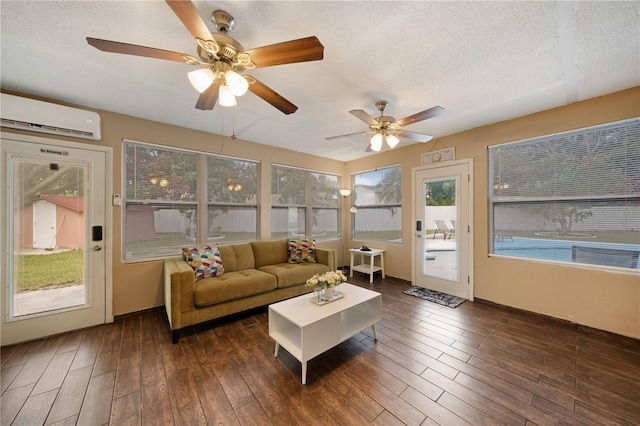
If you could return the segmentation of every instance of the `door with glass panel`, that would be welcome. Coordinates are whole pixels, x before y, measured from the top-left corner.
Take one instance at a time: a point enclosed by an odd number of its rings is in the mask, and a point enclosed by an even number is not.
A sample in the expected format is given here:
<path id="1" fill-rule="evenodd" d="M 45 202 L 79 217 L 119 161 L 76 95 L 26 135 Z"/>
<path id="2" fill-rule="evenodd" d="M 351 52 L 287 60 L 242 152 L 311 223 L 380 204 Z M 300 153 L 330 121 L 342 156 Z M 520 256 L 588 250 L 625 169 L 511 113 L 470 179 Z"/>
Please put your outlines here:
<path id="1" fill-rule="evenodd" d="M 413 224 L 414 258 L 413 285 L 472 300 L 473 296 L 471 236 L 470 228 L 471 220 L 471 163 L 466 161 L 457 161 L 445 165 L 414 169 L 413 181 L 414 204 L 415 208 Z"/>
<path id="2" fill-rule="evenodd" d="M 66 143 L 58 145 L 14 140 L 4 134 L 1 141 L 2 159 L 2 224 L 4 238 L 2 240 L 2 280 L 3 286 L 2 309 L 2 345 L 25 341 L 106 322 L 106 256 L 104 227 L 105 223 L 105 179 L 106 152 L 98 150 L 84 149 L 82 145 Z"/>

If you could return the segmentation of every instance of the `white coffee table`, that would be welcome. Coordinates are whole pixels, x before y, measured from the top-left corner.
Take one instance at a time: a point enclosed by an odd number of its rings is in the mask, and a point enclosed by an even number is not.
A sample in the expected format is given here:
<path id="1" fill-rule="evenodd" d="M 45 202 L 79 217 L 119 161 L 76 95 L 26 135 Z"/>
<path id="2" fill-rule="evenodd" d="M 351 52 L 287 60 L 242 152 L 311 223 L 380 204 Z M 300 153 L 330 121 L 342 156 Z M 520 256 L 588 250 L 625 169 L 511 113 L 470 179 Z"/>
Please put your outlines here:
<path id="1" fill-rule="evenodd" d="M 273 304 L 269 306 L 269 334 L 276 342 L 274 356 L 278 356 L 280 345 L 302 363 L 302 384 L 306 384 L 307 362 L 311 359 L 355 335 L 368 327 L 372 327 L 373 333 L 376 339 L 375 323 L 381 319 L 381 294 L 373 291 L 345 283 L 340 285 L 340 293 L 343 297 L 323 305 L 317 305 L 312 302 L 312 294 L 307 294 Z"/>

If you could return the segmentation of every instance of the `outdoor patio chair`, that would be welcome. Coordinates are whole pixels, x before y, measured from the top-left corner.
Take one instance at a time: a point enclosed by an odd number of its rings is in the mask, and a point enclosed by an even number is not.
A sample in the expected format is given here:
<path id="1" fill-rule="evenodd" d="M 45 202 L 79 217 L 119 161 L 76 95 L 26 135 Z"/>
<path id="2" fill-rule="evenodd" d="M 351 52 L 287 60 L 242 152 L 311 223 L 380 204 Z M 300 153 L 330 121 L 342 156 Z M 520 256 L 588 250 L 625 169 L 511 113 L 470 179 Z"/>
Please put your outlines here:
<path id="1" fill-rule="evenodd" d="M 434 232 L 433 237 L 433 239 L 435 239 L 437 234 L 442 233 L 445 240 L 446 240 L 448 236 L 449 240 L 453 234 L 454 234 L 455 230 L 450 228 L 445 224 L 444 220 L 435 220 L 435 223 L 437 227 Z"/>

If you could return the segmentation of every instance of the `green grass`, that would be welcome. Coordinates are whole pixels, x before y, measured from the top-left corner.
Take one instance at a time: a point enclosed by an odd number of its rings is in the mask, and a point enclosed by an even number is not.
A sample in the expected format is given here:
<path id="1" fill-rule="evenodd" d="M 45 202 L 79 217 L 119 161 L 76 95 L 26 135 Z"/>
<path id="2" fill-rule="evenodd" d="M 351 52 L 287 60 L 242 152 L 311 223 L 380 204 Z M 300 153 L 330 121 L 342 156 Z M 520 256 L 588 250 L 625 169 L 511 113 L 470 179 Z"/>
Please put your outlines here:
<path id="1" fill-rule="evenodd" d="M 19 255 L 15 256 L 14 272 L 17 285 L 18 292 L 65 287 L 82 284 L 84 271 L 83 250 L 72 250 L 58 253 L 38 255 Z"/>

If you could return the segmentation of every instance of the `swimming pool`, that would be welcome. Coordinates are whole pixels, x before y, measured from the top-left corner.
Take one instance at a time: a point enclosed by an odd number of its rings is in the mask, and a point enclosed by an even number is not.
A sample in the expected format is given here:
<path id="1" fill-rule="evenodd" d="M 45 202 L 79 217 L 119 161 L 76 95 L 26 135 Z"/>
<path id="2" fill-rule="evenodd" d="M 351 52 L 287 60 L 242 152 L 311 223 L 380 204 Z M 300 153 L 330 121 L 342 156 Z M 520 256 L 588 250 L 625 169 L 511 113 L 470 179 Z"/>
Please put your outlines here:
<path id="1" fill-rule="evenodd" d="M 599 243 L 587 241 L 572 241 L 515 237 L 501 238 L 494 241 L 494 253 L 500 255 L 556 261 L 567 262 L 572 262 L 572 246 L 582 246 L 586 247 L 635 251 L 640 253 L 640 244 L 636 245 L 607 243 Z M 640 270 L 640 261 L 636 268 Z"/>

